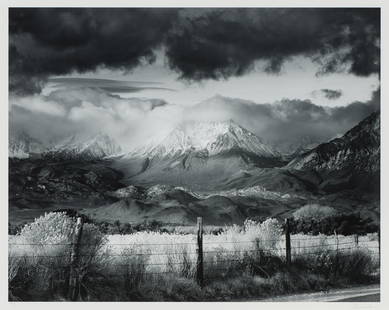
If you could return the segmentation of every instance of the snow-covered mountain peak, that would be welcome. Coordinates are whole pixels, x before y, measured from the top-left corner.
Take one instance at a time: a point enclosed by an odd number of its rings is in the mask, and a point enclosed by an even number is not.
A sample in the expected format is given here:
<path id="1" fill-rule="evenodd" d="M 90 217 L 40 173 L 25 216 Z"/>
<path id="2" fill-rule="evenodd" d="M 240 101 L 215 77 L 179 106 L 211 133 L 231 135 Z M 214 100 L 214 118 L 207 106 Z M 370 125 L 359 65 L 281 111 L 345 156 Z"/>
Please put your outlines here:
<path id="1" fill-rule="evenodd" d="M 44 151 L 45 147 L 43 146 L 42 142 L 32 137 L 24 131 L 13 132 L 11 130 L 9 140 L 9 158 L 26 158 L 30 157 L 30 155 L 34 153 L 38 154 Z"/>
<path id="2" fill-rule="evenodd" d="M 171 131 L 163 140 L 158 143 L 153 142 L 149 143 L 142 147 L 137 149 L 129 154 L 130 157 L 171 157 L 183 154 L 189 151 L 199 151 L 206 152 L 210 155 L 214 155 L 230 151 L 234 149 L 238 149 L 264 157 L 278 157 L 281 155 L 269 146 L 265 145 L 260 138 L 239 125 L 232 120 L 224 121 L 201 122 L 191 121 L 183 122 Z"/>
<path id="3" fill-rule="evenodd" d="M 116 142 L 115 140 L 105 133 L 100 132 L 95 135 L 73 135 L 66 138 L 52 148 L 46 154 L 52 157 L 69 158 L 78 158 L 78 157 L 94 159 L 98 159 L 117 154 L 121 152 L 121 148 Z"/>

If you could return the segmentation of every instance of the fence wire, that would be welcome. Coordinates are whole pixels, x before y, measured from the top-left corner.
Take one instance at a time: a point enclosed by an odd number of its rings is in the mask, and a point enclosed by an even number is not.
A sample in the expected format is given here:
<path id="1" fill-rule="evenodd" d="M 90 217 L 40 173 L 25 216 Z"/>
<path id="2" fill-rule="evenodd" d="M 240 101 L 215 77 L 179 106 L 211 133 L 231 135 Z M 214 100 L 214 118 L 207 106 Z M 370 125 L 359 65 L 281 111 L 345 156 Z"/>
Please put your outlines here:
<path id="1" fill-rule="evenodd" d="M 198 255 L 197 246 L 199 245 L 195 242 L 182 242 L 180 243 L 111 243 L 107 244 L 108 248 L 119 246 L 127 246 L 128 250 L 135 249 L 133 253 L 104 253 L 110 257 L 154 256 L 190 255 Z M 329 252 L 340 252 L 348 250 L 379 250 L 379 246 L 372 246 L 367 244 L 374 242 L 366 240 L 343 242 L 324 242 L 320 244 L 308 245 L 295 244 L 295 240 L 302 240 L 310 242 L 314 239 L 291 239 L 291 255 L 304 255 L 319 254 Z M 254 253 L 279 254 L 286 251 L 286 247 L 276 246 L 271 249 L 262 247 L 257 241 L 217 241 L 213 242 L 203 242 L 203 246 L 214 244 L 222 246 L 211 249 L 203 248 L 203 255 L 212 254 L 216 254 L 220 255 L 227 254 L 241 254 Z M 8 244 L 11 248 L 18 247 L 26 247 L 31 246 L 38 252 L 45 249 L 58 246 L 73 247 L 74 243 L 13 243 Z M 150 248 L 146 251 L 139 251 L 139 247 L 156 246 L 176 247 L 182 245 L 191 245 L 196 251 L 189 251 L 185 250 L 179 251 L 159 251 L 153 252 Z M 43 257 L 68 257 L 68 255 L 21 254 L 19 255 L 9 255 L 10 258 L 19 257 L 34 257 L 38 258 Z M 248 244 L 252 244 L 255 248 L 242 248 L 230 250 L 222 247 L 223 244 L 233 245 Z M 95 247 L 99 245 L 95 243 L 81 243 L 77 245 L 81 247 Z M 271 239 L 267 240 L 261 240 L 262 243 L 280 241 L 280 239 Z M 77 256 L 84 257 L 93 256 L 97 254 L 89 254 L 81 253 Z M 305 249 L 321 249 L 318 251 L 305 251 Z"/>

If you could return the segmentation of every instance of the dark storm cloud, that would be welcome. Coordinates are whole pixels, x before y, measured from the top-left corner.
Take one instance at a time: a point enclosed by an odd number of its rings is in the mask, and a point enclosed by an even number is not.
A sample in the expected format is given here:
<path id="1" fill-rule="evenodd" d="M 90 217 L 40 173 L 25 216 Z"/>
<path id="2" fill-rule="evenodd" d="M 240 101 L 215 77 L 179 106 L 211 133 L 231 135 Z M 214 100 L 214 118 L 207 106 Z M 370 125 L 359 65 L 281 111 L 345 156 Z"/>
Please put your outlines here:
<path id="1" fill-rule="evenodd" d="M 92 71 L 101 67 L 129 70 L 146 62 L 153 62 L 155 58 L 154 49 L 165 46 L 168 65 L 179 73 L 180 77 L 187 80 L 217 79 L 243 75 L 254 68 L 255 61 L 262 60 L 265 64 L 263 69 L 270 73 L 279 73 L 284 62 L 296 55 L 302 55 L 310 57 L 320 64 L 320 73 L 328 73 L 345 70 L 360 76 L 365 76 L 379 72 L 380 9 L 197 9 L 88 9 L 84 8 L 50 9 L 32 9 L 12 8 L 9 12 L 10 47 L 10 90 L 19 94 L 38 92 L 49 76 L 70 73 Z"/>
<path id="2" fill-rule="evenodd" d="M 330 100 L 334 100 L 339 99 L 342 95 L 343 94 L 341 90 L 323 89 L 321 89 L 321 93 L 325 96 L 324 97 Z"/>
<path id="3" fill-rule="evenodd" d="M 348 71 L 356 75 L 365 76 L 378 72 L 379 64 L 380 13 L 378 9 L 226 9 L 204 11 L 204 14 L 179 20 L 179 24 L 174 31 L 169 33 L 167 41 L 167 51 L 170 67 L 180 72 L 182 78 L 187 79 L 199 80 L 206 78 L 216 79 L 242 75 L 251 70 L 255 60 L 263 60 L 265 64 L 265 71 L 272 73 L 279 73 L 284 62 L 293 56 L 300 55 L 310 56 L 321 65 L 320 73 L 329 73 L 343 69 L 344 65 L 349 65 Z"/>
<path id="4" fill-rule="evenodd" d="M 80 72 L 92 71 L 99 67 L 129 70 L 145 62 L 152 62 L 156 59 L 153 50 L 160 46 L 165 34 L 171 27 L 177 16 L 177 10 L 163 9 L 80 9 L 73 8 L 63 9 L 14 9 L 9 10 L 10 24 L 10 90 L 20 93 L 27 93 L 40 90 L 42 81 L 52 75 L 58 75 L 70 73 L 75 71 Z"/>

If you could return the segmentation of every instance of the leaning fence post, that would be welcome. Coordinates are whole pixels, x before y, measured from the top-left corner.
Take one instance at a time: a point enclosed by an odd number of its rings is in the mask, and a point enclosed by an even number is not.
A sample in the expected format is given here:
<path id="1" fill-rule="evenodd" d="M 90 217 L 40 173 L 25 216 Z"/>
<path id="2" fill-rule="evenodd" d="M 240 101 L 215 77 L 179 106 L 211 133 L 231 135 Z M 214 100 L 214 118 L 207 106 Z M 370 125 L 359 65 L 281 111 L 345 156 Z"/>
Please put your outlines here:
<path id="1" fill-rule="evenodd" d="M 197 279 L 197 282 L 200 287 L 203 287 L 203 236 L 203 224 L 202 217 L 198 217 L 197 220 L 197 229 L 198 227 L 197 236 L 197 271 L 196 275 Z"/>
<path id="2" fill-rule="evenodd" d="M 78 282 L 78 276 L 77 267 L 79 256 L 79 250 L 80 244 L 83 225 L 83 221 L 82 217 L 78 217 L 77 220 L 76 226 L 73 233 L 72 247 L 70 261 L 69 285 L 68 297 L 71 301 L 75 301 L 78 296 L 78 288 L 77 290 Z"/>
<path id="3" fill-rule="evenodd" d="M 286 261 L 287 265 L 290 265 L 291 263 L 291 244 L 290 235 L 290 231 L 289 218 L 285 219 L 285 239 L 286 245 L 285 243 L 286 255 Z"/>

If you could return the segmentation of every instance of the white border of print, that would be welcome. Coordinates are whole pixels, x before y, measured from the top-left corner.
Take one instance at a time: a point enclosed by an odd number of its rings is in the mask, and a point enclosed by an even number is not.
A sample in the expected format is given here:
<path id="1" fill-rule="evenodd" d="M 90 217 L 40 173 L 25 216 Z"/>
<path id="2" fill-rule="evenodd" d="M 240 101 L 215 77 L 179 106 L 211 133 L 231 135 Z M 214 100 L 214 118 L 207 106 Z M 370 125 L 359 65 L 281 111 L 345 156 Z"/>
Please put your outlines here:
<path id="1" fill-rule="evenodd" d="M 135 0 L 131 1 L 125 0 L 62 0 L 58 1 L 46 0 L 9 0 L 0 2 L 0 12 L 0 88 L 1 108 L 0 119 L 0 178 L 1 216 L 0 235 L 2 247 L 0 266 L 0 288 L 1 306 L 5 309 L 17 309 L 21 308 L 36 309 L 67 309 L 68 307 L 89 309 L 94 308 L 106 309 L 111 306 L 117 309 L 122 308 L 179 309 L 185 306 L 188 310 L 203 307 L 217 309 L 257 309 L 261 308 L 272 309 L 281 309 L 285 308 L 306 309 L 314 307 L 318 310 L 327 308 L 350 309 L 388 309 L 388 304 L 389 297 L 382 292 L 389 292 L 388 282 L 387 259 L 388 242 L 384 239 L 388 237 L 388 230 L 383 223 L 388 223 L 388 197 L 389 191 L 385 191 L 387 185 L 385 181 L 389 176 L 388 162 L 383 159 L 388 158 L 389 154 L 387 144 L 389 135 L 386 123 L 388 119 L 388 108 L 389 100 L 387 88 L 388 84 L 388 78 L 386 73 L 388 53 L 387 46 L 388 42 L 389 16 L 388 12 L 389 7 L 384 0 L 264 0 L 225 0 L 221 1 L 209 0 L 164 0 Z M 381 148 L 381 223 L 382 231 L 381 235 L 382 245 L 381 251 L 382 255 L 381 278 L 381 303 L 375 303 L 316 303 L 263 303 L 257 302 L 193 303 L 189 302 L 184 304 L 167 302 L 161 303 L 144 303 L 134 302 L 129 304 L 124 302 L 118 303 L 105 302 L 87 303 L 47 302 L 23 302 L 19 303 L 8 302 L 7 263 L 8 223 L 8 7 L 70 7 L 76 7 L 381 7 L 381 13 Z"/>

